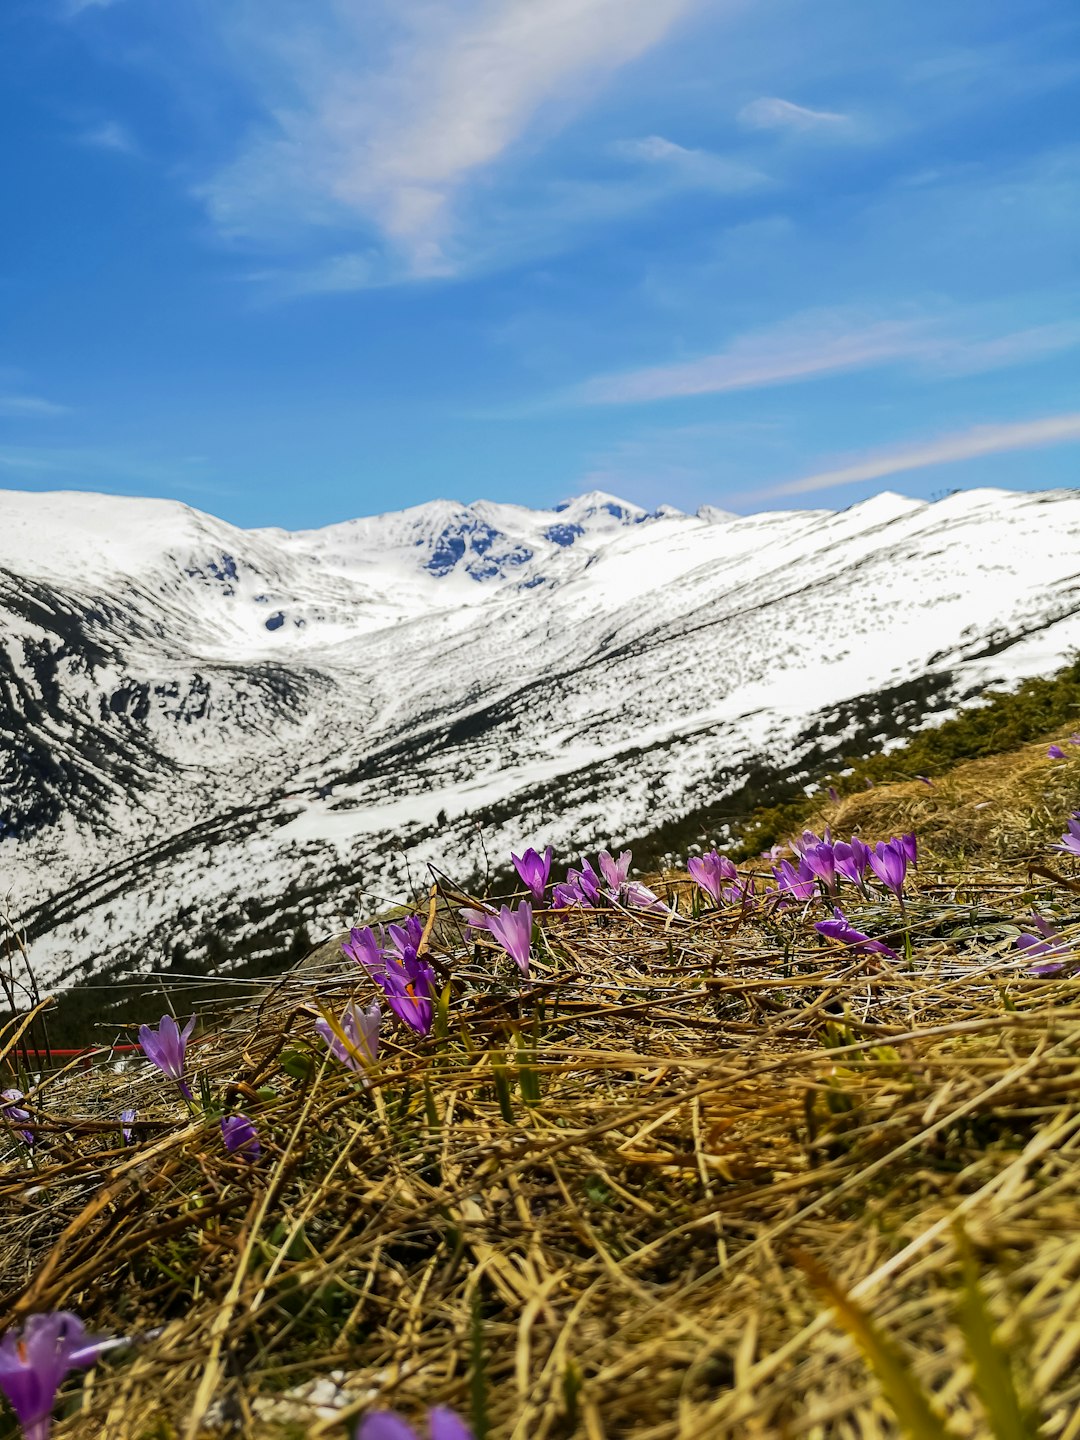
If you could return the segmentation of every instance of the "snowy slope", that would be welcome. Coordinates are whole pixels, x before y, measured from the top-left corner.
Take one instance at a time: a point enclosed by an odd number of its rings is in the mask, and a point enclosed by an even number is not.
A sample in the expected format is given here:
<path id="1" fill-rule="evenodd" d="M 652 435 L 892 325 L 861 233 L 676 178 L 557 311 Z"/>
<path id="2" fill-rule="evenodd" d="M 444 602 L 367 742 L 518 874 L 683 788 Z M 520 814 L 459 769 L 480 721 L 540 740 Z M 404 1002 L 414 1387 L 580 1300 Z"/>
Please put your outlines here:
<path id="1" fill-rule="evenodd" d="M 116 965 L 153 966 L 178 950 L 205 959 L 213 931 L 233 950 L 278 950 L 300 926 L 329 929 L 423 876 L 427 860 L 464 876 L 481 862 L 477 823 L 490 854 L 536 840 L 576 846 L 632 836 L 737 790 L 750 766 L 793 771 L 813 744 L 862 743 L 918 719 L 896 699 L 942 706 L 989 683 L 1052 670 L 1080 641 L 1080 498 L 1069 491 L 1022 494 L 988 490 L 958 493 L 932 506 L 888 493 L 841 512 L 650 514 L 607 495 L 587 494 L 556 510 L 445 501 L 307 532 L 243 531 L 177 503 L 76 494 L 0 492 L 0 886 L 29 930 L 41 979 L 52 985 Z"/>

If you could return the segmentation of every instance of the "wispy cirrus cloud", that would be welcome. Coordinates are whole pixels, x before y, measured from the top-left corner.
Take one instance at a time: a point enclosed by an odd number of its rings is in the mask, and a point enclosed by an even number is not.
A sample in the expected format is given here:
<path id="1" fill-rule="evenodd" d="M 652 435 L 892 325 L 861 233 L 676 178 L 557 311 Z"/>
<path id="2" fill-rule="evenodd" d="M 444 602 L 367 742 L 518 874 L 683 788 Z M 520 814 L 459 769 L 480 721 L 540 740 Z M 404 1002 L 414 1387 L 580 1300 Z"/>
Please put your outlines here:
<path id="1" fill-rule="evenodd" d="M 800 495 L 847 485 L 876 481 L 897 474 L 1019 450 L 1039 448 L 1080 441 L 1080 411 L 1009 424 L 984 425 L 916 444 L 872 452 L 838 468 L 809 475 L 756 493 L 756 499 Z"/>
<path id="2" fill-rule="evenodd" d="M 77 137 L 79 143 L 90 147 L 134 156 L 139 153 L 139 147 L 127 127 L 116 121 L 110 120 L 85 128 Z"/>
<path id="3" fill-rule="evenodd" d="M 1080 321 L 1062 321 L 1012 332 L 986 334 L 976 315 L 925 316 L 913 311 L 894 318 L 868 318 L 851 309 L 812 311 L 734 339 L 724 350 L 687 360 L 594 377 L 579 386 L 577 400 L 590 405 L 640 404 L 797 382 L 829 374 L 906 362 L 937 374 L 960 376 L 1030 362 L 1080 345 Z"/>
<path id="4" fill-rule="evenodd" d="M 743 106 L 736 115 L 737 123 L 744 129 L 803 133 L 813 131 L 842 131 L 853 126 L 852 117 L 844 113 L 814 109 L 777 97 L 761 97 Z"/>
<path id="5" fill-rule="evenodd" d="M 849 312 L 813 312 L 735 339 L 725 349 L 699 358 L 591 378 L 581 386 L 577 396 L 586 404 L 621 404 L 642 403 L 779 384 L 839 371 L 885 363 L 916 352 L 921 342 L 919 322 L 908 320 L 862 320 Z"/>
<path id="6" fill-rule="evenodd" d="M 671 176 L 681 187 L 706 189 L 727 193 L 738 193 L 753 190 L 769 184 L 769 177 L 757 167 L 707 150 L 685 147 L 658 134 L 619 142 L 614 150 L 621 158 L 648 166 Z"/>
<path id="7" fill-rule="evenodd" d="M 432 273 L 470 274 L 497 268 L 504 262 L 523 263 L 556 254 L 582 232 L 619 222 L 662 204 L 676 194 L 696 191 L 716 196 L 739 196 L 766 188 L 772 181 L 763 171 L 744 162 L 709 151 L 685 147 L 659 136 L 615 142 L 607 153 L 623 163 L 622 169 L 601 179 L 541 178 L 522 186 L 508 184 L 503 198 L 494 190 L 487 190 L 468 226 L 467 244 L 458 233 L 446 270 Z M 401 271 L 390 264 L 377 242 L 360 248 L 344 250 L 303 263 L 258 269 L 247 277 L 271 301 L 314 295 L 332 295 L 383 287 L 400 282 Z M 411 278 L 423 278 L 423 269 L 412 272 Z"/>
<path id="8" fill-rule="evenodd" d="M 1080 346 L 1080 320 L 1068 320 L 1038 325 L 998 334 L 944 337 L 937 341 L 928 340 L 923 355 L 927 367 L 945 375 L 972 375 L 1037 361 Z"/>
<path id="9" fill-rule="evenodd" d="M 402 0 L 385 10 L 359 0 L 345 0 L 298 27 L 295 8 L 273 4 L 242 8 L 244 33 L 234 36 L 230 53 L 253 72 L 250 78 L 263 95 L 266 118 L 232 161 L 199 188 L 219 229 L 236 236 L 267 238 L 288 225 L 365 228 L 397 257 L 401 274 L 420 278 L 451 274 L 461 265 L 462 199 L 472 183 L 489 178 L 510 149 L 537 123 L 548 133 L 585 103 L 590 89 L 658 44 L 700 0 L 481 0 L 439 7 L 422 0 Z"/>
<path id="10" fill-rule="evenodd" d="M 35 395 L 15 393 L 0 393 L 0 417 L 34 419 L 59 417 L 70 413 L 70 408 Z"/>
<path id="11" fill-rule="evenodd" d="M 508 263 L 525 264 L 555 256 L 584 234 L 616 225 L 670 201 L 674 196 L 695 191 L 710 195 L 737 197 L 769 185 L 768 177 L 754 168 L 709 152 L 689 150 L 662 141 L 672 154 L 646 142 L 619 142 L 613 155 L 629 163 L 624 171 L 595 178 L 547 177 L 485 189 L 450 232 L 440 268 L 429 271 L 395 262 L 376 239 L 363 246 L 280 266 L 263 267 L 247 276 L 263 299 L 274 301 L 368 290 L 442 275 L 471 276 L 495 270 Z"/>

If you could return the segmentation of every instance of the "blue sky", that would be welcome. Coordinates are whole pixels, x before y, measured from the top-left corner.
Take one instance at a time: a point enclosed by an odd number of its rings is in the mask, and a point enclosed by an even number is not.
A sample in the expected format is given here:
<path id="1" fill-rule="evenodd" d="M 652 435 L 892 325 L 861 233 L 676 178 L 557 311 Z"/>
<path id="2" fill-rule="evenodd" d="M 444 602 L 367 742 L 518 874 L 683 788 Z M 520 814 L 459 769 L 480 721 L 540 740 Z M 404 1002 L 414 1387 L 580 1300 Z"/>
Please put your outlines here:
<path id="1" fill-rule="evenodd" d="M 1076 484 L 1080 454 L 1080 14 L 1072 0 L 874 0 L 270 0 L 7 0 L 0 19 L 0 104 L 6 221 L 0 231 L 0 487 L 88 489 L 172 496 L 242 524 L 313 525 L 444 496 L 546 504 L 599 487 L 651 507 L 845 505 L 887 487 L 922 496 L 981 483 L 1029 488 Z"/>

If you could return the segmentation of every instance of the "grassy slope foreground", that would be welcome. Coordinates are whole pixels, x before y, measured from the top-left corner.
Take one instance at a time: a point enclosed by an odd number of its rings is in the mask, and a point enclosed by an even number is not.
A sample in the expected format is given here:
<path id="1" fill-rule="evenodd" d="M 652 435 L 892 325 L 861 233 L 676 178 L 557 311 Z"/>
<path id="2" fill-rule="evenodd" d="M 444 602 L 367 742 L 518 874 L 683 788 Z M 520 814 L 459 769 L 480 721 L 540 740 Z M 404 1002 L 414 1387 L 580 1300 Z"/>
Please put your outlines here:
<path id="1" fill-rule="evenodd" d="M 947 774 L 966 761 L 1009 754 L 1049 733 L 1080 729 L 1080 657 L 1053 675 L 1028 679 L 1013 689 L 985 692 L 942 723 L 933 716 L 934 702 L 925 681 L 913 680 L 891 692 L 887 699 L 893 713 L 884 716 L 882 697 L 867 697 L 833 713 L 827 720 L 837 733 L 876 734 L 879 743 L 903 731 L 907 715 L 921 715 L 930 721 L 903 743 L 884 749 L 853 749 L 839 760 L 831 729 L 820 735 L 818 749 L 793 768 L 786 767 L 783 754 L 775 754 L 773 767 L 756 772 L 722 804 L 703 808 L 638 839 L 634 851 L 645 861 L 661 862 L 674 853 L 685 854 L 695 842 L 714 838 L 748 859 L 797 830 L 813 812 L 805 794 L 808 781 L 824 796 L 830 786 L 846 797 L 863 792 L 864 787 Z"/>
<path id="2" fill-rule="evenodd" d="M 416 1418 L 432 1403 L 451 1404 L 497 1440 L 703 1437 L 1080 1436 L 1080 977 L 1032 978 L 1013 943 L 1035 903 L 1068 936 L 1080 932 L 1080 884 L 1047 847 L 1080 801 L 1080 750 L 1054 763 L 1043 741 L 1003 756 L 967 761 L 927 785 L 908 781 L 847 795 L 820 817 L 871 842 L 915 826 L 923 849 L 904 903 L 842 891 L 849 919 L 899 952 L 897 964 L 822 941 L 812 924 L 832 912 L 822 900 L 779 913 L 731 905 L 706 910 L 684 873 L 656 882 L 677 915 L 614 910 L 541 913 L 527 984 L 492 943 L 465 944 L 452 892 L 438 898 L 431 955 L 451 981 L 447 1022 L 425 1040 L 386 1019 L 370 1089 L 324 1053 L 313 1020 L 375 990 L 332 949 L 221 1021 L 188 1055 L 205 1115 L 193 1115 L 150 1067 L 60 1072 L 27 1089 L 36 1158 L 9 1132 L 0 1182 L 0 1325 L 63 1306 L 95 1329 L 136 1339 L 69 1384 L 59 1436 L 130 1440 L 349 1435 L 369 1407 L 391 1405 Z M 224 1152 L 219 1111 L 238 1107 L 257 1121 L 264 1152 L 253 1166 Z M 132 1146 L 120 1145 L 118 1112 L 137 1106 Z M 13 1066 L 19 1022 L 7 1026 L 1 1041 Z"/>

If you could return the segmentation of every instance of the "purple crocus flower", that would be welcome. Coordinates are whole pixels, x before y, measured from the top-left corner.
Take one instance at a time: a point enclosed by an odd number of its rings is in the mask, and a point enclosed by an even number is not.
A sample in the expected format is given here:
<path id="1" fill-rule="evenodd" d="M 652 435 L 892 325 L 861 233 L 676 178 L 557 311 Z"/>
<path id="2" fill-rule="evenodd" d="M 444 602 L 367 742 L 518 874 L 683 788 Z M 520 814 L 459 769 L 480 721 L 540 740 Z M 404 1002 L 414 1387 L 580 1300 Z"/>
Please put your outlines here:
<path id="1" fill-rule="evenodd" d="M 408 951 L 400 959 L 388 956 L 385 974 L 373 973 L 372 977 L 383 990 L 392 1011 L 406 1024 L 419 1034 L 430 1033 L 434 1018 L 434 1001 L 437 991 L 435 972 L 413 951 Z"/>
<path id="2" fill-rule="evenodd" d="M 837 841 L 833 847 L 833 860 L 836 873 L 855 884 L 860 884 L 860 878 L 852 847 L 847 842 Z"/>
<path id="3" fill-rule="evenodd" d="M 852 834 L 850 842 L 854 863 L 864 877 L 869 867 L 871 851 L 871 847 L 863 842 L 858 836 Z"/>
<path id="4" fill-rule="evenodd" d="M 838 789 L 833 785 L 829 785 L 827 788 L 827 794 L 830 802 L 835 805 L 840 803 L 840 795 Z"/>
<path id="5" fill-rule="evenodd" d="M 394 949 L 399 959 L 403 958 L 408 951 L 417 952 L 423 936 L 424 924 L 419 917 L 414 915 L 407 918 L 403 925 L 389 924 L 383 935 L 383 950 Z"/>
<path id="6" fill-rule="evenodd" d="M 736 867 L 730 858 L 714 849 L 699 857 L 694 855 L 688 859 L 687 865 L 688 871 L 697 886 L 719 904 L 721 899 L 721 891 L 725 881 L 733 881 L 738 873 Z"/>
<path id="7" fill-rule="evenodd" d="M 895 893 L 898 899 L 902 899 L 902 892 L 908 864 L 907 855 L 902 845 L 895 839 L 887 843 L 879 842 L 869 857 L 869 865 L 884 886 Z"/>
<path id="8" fill-rule="evenodd" d="M 862 886 L 869 863 L 870 847 L 866 845 L 856 836 L 852 836 L 850 844 L 838 840 L 833 846 L 834 860 L 837 872 L 857 886 Z"/>
<path id="9" fill-rule="evenodd" d="M 466 925 L 467 929 L 479 931 L 487 930 L 489 921 L 492 917 L 492 912 L 472 907 L 462 907 L 459 911 L 460 916 Z"/>
<path id="10" fill-rule="evenodd" d="M 1068 743 L 1075 746 L 1080 746 L 1080 732 L 1076 732 L 1068 737 Z"/>
<path id="11" fill-rule="evenodd" d="M 254 1163 L 261 1153 L 261 1147 L 256 1127 L 249 1117 L 239 1112 L 222 1117 L 221 1123 L 222 1138 L 226 1149 L 230 1154 L 236 1154 L 249 1163 Z"/>
<path id="12" fill-rule="evenodd" d="M 1047 757 L 1056 760 L 1065 758 L 1065 751 L 1058 744 L 1053 744 L 1047 749 Z"/>
<path id="13" fill-rule="evenodd" d="M 130 1127 L 137 1119 L 138 1112 L 136 1108 L 127 1108 L 122 1110 L 120 1115 L 122 1140 L 125 1145 L 131 1145 L 133 1138 L 133 1132 Z"/>
<path id="14" fill-rule="evenodd" d="M 1031 958 L 1046 957 L 1030 967 L 1027 972 L 1031 976 L 1043 978 L 1056 976 L 1064 970 L 1073 949 L 1061 936 L 1056 926 L 1033 909 L 1031 918 L 1040 935 L 1022 934 L 1015 939 L 1014 947 L 1021 949 Z"/>
<path id="15" fill-rule="evenodd" d="M 355 1440 L 423 1440 L 421 1433 L 396 1412 L 384 1411 L 370 1414 L 364 1418 L 356 1432 Z M 437 1407 L 430 1410 L 428 1416 L 428 1434 L 431 1440 L 474 1440 L 473 1432 L 456 1413 L 444 1407 Z"/>
<path id="16" fill-rule="evenodd" d="M 839 907 L 834 907 L 833 919 L 817 922 L 814 927 L 819 933 L 828 938 L 836 940 L 850 948 L 854 954 L 881 954 L 895 961 L 899 960 L 898 954 L 881 942 L 873 939 L 851 925 Z"/>
<path id="17" fill-rule="evenodd" d="M 822 837 L 809 829 L 805 829 L 799 838 L 790 841 L 790 847 L 793 853 L 801 859 L 807 849 L 822 844 Z"/>
<path id="18" fill-rule="evenodd" d="M 503 905 L 498 914 L 488 917 L 487 929 L 509 957 L 513 959 L 524 977 L 528 978 L 533 919 L 532 906 L 528 901 L 522 901 L 515 913 L 509 906 Z"/>
<path id="19" fill-rule="evenodd" d="M 831 891 L 836 889 L 836 866 L 833 844 L 822 842 L 815 845 L 807 846 L 803 852 L 802 866 L 809 870 L 817 879 L 821 880 L 827 890 Z"/>
<path id="20" fill-rule="evenodd" d="M 622 898 L 625 904 L 633 908 L 661 911 L 665 913 L 670 913 L 669 907 L 662 902 L 656 894 L 642 882 L 634 880 L 628 880 L 624 885 L 622 891 Z"/>
<path id="21" fill-rule="evenodd" d="M 419 1034 L 427 1034 L 431 1028 L 434 1016 L 433 999 L 438 989 L 434 972 L 417 954 L 424 928 L 417 917 L 411 917 L 404 927 L 393 925 L 388 930 L 389 939 L 380 945 L 370 928 L 352 930 L 350 940 L 343 947 L 344 951 L 365 968 L 384 993 L 393 1012 Z"/>
<path id="22" fill-rule="evenodd" d="M 608 851 L 598 852 L 598 863 L 607 885 L 610 898 L 617 899 L 626 883 L 632 858 L 632 852 L 624 849 L 616 861 Z"/>
<path id="23" fill-rule="evenodd" d="M 338 1021 L 338 1027 L 344 1036 L 344 1041 L 337 1035 L 327 1019 L 321 1018 L 315 1021 L 315 1028 L 326 1044 L 331 1055 L 340 1062 L 360 1075 L 366 1085 L 366 1067 L 376 1059 L 378 1053 L 381 1012 L 379 1004 L 375 1000 L 367 1010 L 359 1010 L 354 1002 L 349 1002 Z"/>
<path id="24" fill-rule="evenodd" d="M 31 1119 L 29 1112 L 15 1103 L 23 1099 L 23 1092 L 13 1087 L 0 1092 L 0 1098 L 11 1103 L 0 1107 L 0 1113 L 13 1127 L 16 1133 L 28 1147 L 34 1147 L 36 1136 L 34 1131 L 18 1127 L 20 1122 L 24 1122 Z"/>
<path id="25" fill-rule="evenodd" d="M 813 874 L 801 861 L 798 870 L 787 860 L 782 860 L 778 865 L 773 867 L 773 874 L 776 879 L 778 889 L 782 896 L 798 901 L 806 901 L 816 894 L 816 881 Z"/>
<path id="26" fill-rule="evenodd" d="M 730 885 L 724 887 L 722 891 L 722 898 L 725 903 L 739 905 L 749 909 L 755 905 L 755 883 L 752 875 L 745 877 L 737 873 L 736 877 Z"/>
<path id="27" fill-rule="evenodd" d="M 183 1095 L 190 1100 L 192 1093 L 183 1076 L 187 1044 L 196 1023 L 196 1017 L 192 1015 L 182 1032 L 171 1015 L 163 1015 L 156 1032 L 145 1024 L 141 1026 L 138 1035 L 139 1044 L 147 1058 L 166 1076 L 176 1081 Z"/>
<path id="28" fill-rule="evenodd" d="M 1050 848 L 1080 858 L 1080 812 L 1075 812 L 1067 823 L 1067 832 L 1061 836 L 1061 843 Z"/>
<path id="29" fill-rule="evenodd" d="M 567 884 L 577 890 L 583 896 L 583 903 L 596 907 L 600 903 L 601 895 L 601 878 L 587 859 L 582 859 L 582 870 L 570 868 L 567 873 Z"/>
<path id="30" fill-rule="evenodd" d="M 550 873 L 554 849 L 549 845 L 542 856 L 533 847 L 527 848 L 522 856 L 511 853 L 511 860 L 522 882 L 530 892 L 535 903 L 542 906 Z"/>
<path id="31" fill-rule="evenodd" d="M 383 950 L 370 927 L 359 928 L 354 926 L 350 932 L 350 939 L 342 944 L 343 953 L 360 965 L 370 971 L 385 969 L 385 961 Z"/>
<path id="32" fill-rule="evenodd" d="M 552 904 L 555 909 L 562 909 L 578 907 L 590 907 L 592 903 L 579 886 L 569 881 L 557 884 L 552 889 Z"/>
<path id="33" fill-rule="evenodd" d="M 71 1370 L 92 1365 L 103 1351 L 126 1342 L 89 1336 L 81 1322 L 69 1311 L 29 1316 L 20 1334 L 13 1330 L 7 1331 L 0 1342 L 0 1388 L 7 1398 L 22 1428 L 24 1440 L 48 1440 L 52 1412 L 59 1388 Z"/>
<path id="34" fill-rule="evenodd" d="M 915 776 L 915 780 L 920 782 L 929 787 L 932 787 L 934 783 L 930 777 L 920 774 Z"/>

